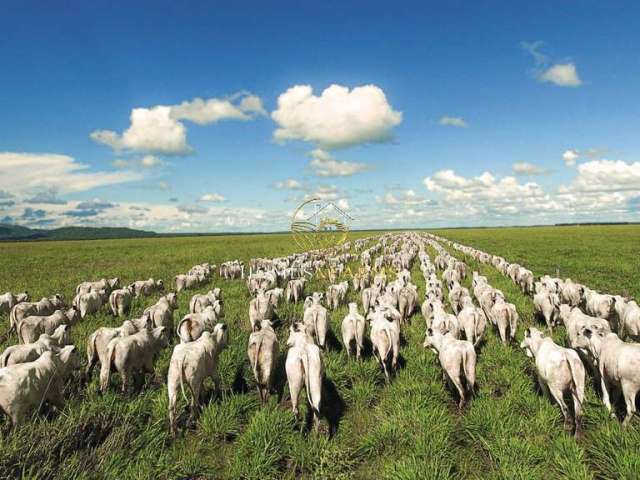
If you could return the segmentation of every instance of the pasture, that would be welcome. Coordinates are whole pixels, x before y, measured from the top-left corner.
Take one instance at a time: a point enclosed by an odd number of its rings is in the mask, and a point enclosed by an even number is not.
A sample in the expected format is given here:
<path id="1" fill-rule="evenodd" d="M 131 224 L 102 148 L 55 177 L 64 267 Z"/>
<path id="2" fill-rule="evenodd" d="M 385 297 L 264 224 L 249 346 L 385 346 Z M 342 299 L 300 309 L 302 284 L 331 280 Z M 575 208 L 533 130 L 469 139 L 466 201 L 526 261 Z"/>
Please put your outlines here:
<path id="1" fill-rule="evenodd" d="M 230 343 L 220 356 L 221 395 L 208 399 L 196 422 L 174 440 L 168 433 L 166 378 L 171 349 L 164 349 L 142 391 L 124 397 L 114 385 L 106 395 L 99 395 L 97 374 L 83 387 L 74 378 L 65 391 L 68 400 L 62 412 L 38 416 L 28 425 L 11 430 L 5 418 L 0 425 L 0 477 L 61 478 L 387 478 L 403 479 L 424 478 L 636 478 L 640 469 L 640 426 L 637 417 L 626 430 L 609 417 L 590 383 L 587 389 L 585 437 L 577 442 L 563 431 L 560 410 L 538 394 L 532 361 L 515 345 L 502 345 L 492 330 L 478 356 L 478 392 L 461 413 L 445 385 L 436 355 L 421 348 L 426 324 L 419 312 L 414 315 L 401 347 L 402 369 L 389 386 L 367 348 L 363 361 L 349 360 L 338 339 L 346 305 L 330 312 L 331 337 L 324 357 L 326 378 L 324 387 L 322 431 L 318 436 L 293 420 L 282 367 L 275 382 L 282 398 L 274 394 L 265 408 L 260 405 L 246 351 L 249 332 L 248 305 L 251 298 L 243 280 L 221 281 L 216 274 L 210 284 L 180 293 L 175 320 L 187 313 L 189 298 L 214 286 L 222 288 L 225 304 L 225 321 L 230 327 Z M 197 263 L 285 255 L 299 250 L 289 235 L 231 236 L 0 244 L 0 291 L 29 291 L 34 299 L 60 291 L 69 300 L 80 281 L 118 276 L 124 284 L 139 279 L 162 278 L 167 282 Z M 537 275 L 558 273 L 603 291 L 640 297 L 639 226 L 613 226 L 459 230 L 437 230 L 436 234 L 524 264 Z M 521 317 L 517 337 L 520 341 L 525 327 L 534 324 L 532 301 L 490 265 L 481 265 L 450 249 L 452 254 L 483 274 L 515 304 Z M 84 359 L 86 337 L 100 326 L 116 326 L 122 322 L 104 311 L 72 327 L 72 336 Z M 302 305 L 281 305 L 277 310 L 285 324 L 277 331 L 284 359 L 289 319 L 302 316 Z M 412 273 L 422 302 L 425 284 L 416 261 Z M 132 316 L 136 315 L 158 298 L 158 294 L 134 304 Z M 325 290 L 328 281 L 314 278 L 305 291 Z M 348 300 L 360 302 L 359 294 L 350 290 Z M 553 338 L 562 343 L 564 330 L 558 329 Z M 14 335 L 2 342 L 2 349 L 16 341 Z M 373 235 L 355 232 L 353 238 Z M 9 327 L 5 317 L 1 333 Z"/>

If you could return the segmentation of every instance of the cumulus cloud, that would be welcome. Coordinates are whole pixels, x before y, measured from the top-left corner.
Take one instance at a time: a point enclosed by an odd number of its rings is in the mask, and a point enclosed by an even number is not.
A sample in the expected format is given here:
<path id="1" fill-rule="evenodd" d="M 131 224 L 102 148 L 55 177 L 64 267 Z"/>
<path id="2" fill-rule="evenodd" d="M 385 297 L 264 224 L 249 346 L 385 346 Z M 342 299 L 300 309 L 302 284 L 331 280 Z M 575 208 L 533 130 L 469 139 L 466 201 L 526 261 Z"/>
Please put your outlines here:
<path id="1" fill-rule="evenodd" d="M 535 61 L 536 67 L 533 71 L 533 76 L 540 82 L 546 82 L 563 87 L 578 87 L 582 85 L 582 81 L 578 74 L 576 65 L 572 62 L 551 62 L 548 56 L 539 51 L 543 45 L 543 42 L 538 41 L 536 42 L 522 42 L 521 45 L 524 50 L 531 54 Z"/>
<path id="2" fill-rule="evenodd" d="M 30 207 L 28 207 L 24 209 L 22 216 L 23 219 L 40 219 L 45 217 L 46 213 L 46 211 L 42 209 L 34 209 Z"/>
<path id="3" fill-rule="evenodd" d="M 539 81 L 552 83 L 558 86 L 567 87 L 577 87 L 583 84 L 578 75 L 576 67 L 574 63 L 566 63 L 564 64 L 556 64 L 541 72 L 537 77 Z"/>
<path id="4" fill-rule="evenodd" d="M 215 193 L 209 193 L 200 197 L 200 201 L 207 202 L 220 202 L 225 201 L 225 197 L 219 194 Z"/>
<path id="5" fill-rule="evenodd" d="M 336 204 L 336 206 L 343 210 L 349 210 L 350 206 L 348 200 L 343 198 L 344 199 L 339 199 Z"/>
<path id="6" fill-rule="evenodd" d="M 70 156 L 47 153 L 28 153 L 0 152 L 0 188 L 9 191 L 13 194 L 36 195 L 44 190 L 49 192 L 52 188 L 59 194 L 65 194 L 85 191 L 100 187 L 135 181 L 143 179 L 142 174 L 130 171 L 112 172 L 91 171 L 89 166 L 78 162 Z"/>
<path id="7" fill-rule="evenodd" d="M 177 207 L 178 212 L 179 211 L 188 214 L 203 214 L 207 212 L 207 208 L 199 205 L 181 205 Z"/>
<path id="8" fill-rule="evenodd" d="M 81 202 L 77 204 L 76 208 L 82 210 L 88 210 L 92 209 L 99 210 L 104 210 L 109 208 L 113 208 L 117 206 L 116 204 L 96 198 L 95 199 Z"/>
<path id="9" fill-rule="evenodd" d="M 408 206 L 413 206 L 427 204 L 433 204 L 434 202 L 425 198 L 425 197 L 416 194 L 414 190 L 409 189 L 398 193 L 394 193 L 388 190 L 383 196 L 376 197 L 377 202 L 380 203 L 393 206 L 397 205 Z"/>
<path id="10" fill-rule="evenodd" d="M 312 193 L 310 193 L 305 196 L 305 201 L 313 198 L 317 198 L 321 200 L 329 200 L 334 201 L 343 196 L 339 190 L 336 185 L 322 185 L 314 189 Z"/>
<path id="11" fill-rule="evenodd" d="M 548 174 L 550 171 L 537 165 L 525 162 L 517 162 L 512 165 L 512 169 L 515 174 L 522 175 L 539 175 Z"/>
<path id="12" fill-rule="evenodd" d="M 321 149 L 316 149 L 311 152 L 312 160 L 310 166 L 314 175 L 322 177 L 332 177 L 351 176 L 355 174 L 373 170 L 370 165 L 363 163 L 336 160 L 331 154 Z"/>
<path id="13" fill-rule="evenodd" d="M 579 154 L 576 150 L 570 149 L 564 152 L 562 156 L 564 161 L 567 166 L 574 166 L 579 156 Z"/>
<path id="14" fill-rule="evenodd" d="M 262 101 L 259 97 L 251 94 L 239 94 L 227 99 L 212 98 L 208 99 L 196 98 L 190 101 L 185 101 L 178 105 L 173 106 L 171 110 L 171 116 L 177 120 L 188 120 L 200 125 L 204 125 L 217 122 L 223 120 L 250 120 L 254 118 L 258 115 L 266 115 Z M 236 104 L 232 101 L 237 99 L 241 99 Z"/>
<path id="15" fill-rule="evenodd" d="M 280 190 L 300 190 L 305 189 L 301 182 L 292 178 L 289 178 L 282 181 L 276 182 L 273 187 Z"/>
<path id="16" fill-rule="evenodd" d="M 442 116 L 438 121 L 439 125 L 444 126 L 449 126 L 461 128 L 466 128 L 468 125 L 464 119 L 460 117 Z"/>
<path id="17" fill-rule="evenodd" d="M 611 192 L 627 192 L 640 191 L 640 162 L 629 163 L 618 160 L 595 160 L 582 163 L 577 167 L 577 176 L 569 187 L 564 186 L 560 188 L 560 193 Z"/>
<path id="18" fill-rule="evenodd" d="M 392 129 L 402 122 L 402 113 L 394 110 L 388 102 L 383 90 L 375 85 L 366 85 L 350 89 L 346 87 L 334 84 L 324 90 L 319 96 L 314 95 L 312 87 L 307 85 L 295 85 L 279 96 L 277 109 L 270 115 L 279 126 L 274 132 L 274 139 L 279 142 L 291 140 L 300 140 L 313 143 L 326 150 L 347 147 L 359 144 L 386 142 L 392 138 Z"/>
<path id="19" fill-rule="evenodd" d="M 117 151 L 130 151 L 168 155 L 185 155 L 191 153 L 192 149 L 187 142 L 187 130 L 182 121 L 190 121 L 200 125 L 204 125 L 230 119 L 241 120 L 249 120 L 258 115 L 266 115 L 261 99 L 253 94 L 241 93 L 225 99 L 212 98 L 208 99 L 197 98 L 174 105 L 159 105 L 148 108 L 135 108 L 131 110 L 129 127 L 121 134 L 111 130 L 96 130 L 89 135 L 95 142 L 106 145 Z"/>

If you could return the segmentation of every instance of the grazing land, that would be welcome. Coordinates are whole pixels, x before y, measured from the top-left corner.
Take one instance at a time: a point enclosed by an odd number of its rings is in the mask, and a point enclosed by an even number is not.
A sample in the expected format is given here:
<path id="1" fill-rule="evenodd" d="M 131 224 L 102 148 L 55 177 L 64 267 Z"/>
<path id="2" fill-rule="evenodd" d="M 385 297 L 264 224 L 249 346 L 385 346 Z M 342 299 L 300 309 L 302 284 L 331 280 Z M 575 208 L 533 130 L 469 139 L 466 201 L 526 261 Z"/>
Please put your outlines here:
<path id="1" fill-rule="evenodd" d="M 114 386 L 104 395 L 99 395 L 97 374 L 84 386 L 75 378 L 65 391 L 68 400 L 63 412 L 41 415 L 25 426 L 10 430 L 6 419 L 0 420 L 0 477 L 61 478 L 383 478 L 572 478 L 636 478 L 640 469 L 640 422 L 637 418 L 626 430 L 609 418 L 592 385 L 588 384 L 584 438 L 577 442 L 563 431 L 560 410 L 541 396 L 536 386 L 533 362 L 515 345 L 502 345 L 492 330 L 478 356 L 478 392 L 461 413 L 444 383 L 436 355 L 421 348 L 426 324 L 419 312 L 414 315 L 401 347 L 402 369 L 388 386 L 368 347 L 363 361 L 349 360 L 338 339 L 346 305 L 330 313 L 330 346 L 324 357 L 325 367 L 323 430 L 318 436 L 295 422 L 291 413 L 281 356 L 276 382 L 281 398 L 274 394 L 265 408 L 260 405 L 246 351 L 249 332 L 248 305 L 251 298 L 243 280 L 222 281 L 216 274 L 209 284 L 180 293 L 176 320 L 187 313 L 190 296 L 220 286 L 225 302 L 225 321 L 230 327 L 230 343 L 219 359 L 223 390 L 217 398 L 209 395 L 195 424 L 175 440 L 168 433 L 166 379 L 171 349 L 164 349 L 143 389 L 125 398 Z M 88 280 L 119 276 L 123 284 L 151 277 L 164 279 L 168 286 L 173 277 L 199 263 L 286 255 L 299 250 L 289 234 L 229 236 L 0 244 L 0 291 L 27 291 L 36 299 L 61 291 L 70 300 L 76 284 Z M 502 256 L 529 267 L 537 276 L 547 273 L 571 278 L 601 291 L 640 297 L 640 226 L 577 227 L 441 230 L 432 233 Z M 525 328 L 534 324 L 532 301 L 493 267 L 464 258 L 470 268 L 479 271 L 517 307 L 521 319 L 517 337 L 520 342 Z M 100 326 L 116 326 L 122 322 L 104 311 L 72 327 L 72 338 L 84 358 L 86 337 Z M 302 316 L 302 305 L 281 305 L 277 310 L 284 323 L 277 332 L 283 353 L 290 319 Z M 157 299 L 158 295 L 135 302 L 131 316 L 136 316 Z M 425 285 L 416 261 L 412 273 L 422 302 Z M 326 290 L 327 280 L 312 279 L 305 291 Z M 349 291 L 348 300 L 360 302 L 360 293 Z M 557 342 L 564 342 L 563 328 L 553 334 Z M 0 347 L 17 343 L 13 334 Z M 353 238 L 374 235 L 355 232 Z M 9 327 L 5 317 L 1 333 Z M 463 260 L 459 252 L 449 252 Z"/>

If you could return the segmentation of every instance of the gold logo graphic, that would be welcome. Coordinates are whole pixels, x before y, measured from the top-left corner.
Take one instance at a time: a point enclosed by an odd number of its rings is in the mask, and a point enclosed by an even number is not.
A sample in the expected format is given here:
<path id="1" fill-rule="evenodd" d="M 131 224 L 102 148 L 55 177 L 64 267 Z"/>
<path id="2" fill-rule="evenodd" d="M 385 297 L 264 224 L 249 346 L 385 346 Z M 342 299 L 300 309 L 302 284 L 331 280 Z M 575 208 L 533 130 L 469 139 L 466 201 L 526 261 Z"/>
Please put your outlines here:
<path id="1" fill-rule="evenodd" d="M 312 198 L 300 204 L 294 213 L 291 228 L 293 239 L 300 248 L 306 251 L 334 247 L 340 245 L 346 241 L 349 230 L 349 223 L 354 219 L 331 201 L 324 201 L 319 198 Z"/>

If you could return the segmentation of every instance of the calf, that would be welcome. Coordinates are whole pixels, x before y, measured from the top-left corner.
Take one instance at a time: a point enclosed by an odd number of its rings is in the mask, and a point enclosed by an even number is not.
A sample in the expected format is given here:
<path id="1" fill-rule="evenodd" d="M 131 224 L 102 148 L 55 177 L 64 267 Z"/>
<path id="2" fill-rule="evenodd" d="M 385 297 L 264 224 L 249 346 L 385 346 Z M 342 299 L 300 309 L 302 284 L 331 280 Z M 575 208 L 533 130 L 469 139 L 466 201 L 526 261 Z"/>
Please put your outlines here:
<path id="1" fill-rule="evenodd" d="M 475 307 L 470 297 L 466 297 L 462 308 L 457 316 L 459 327 L 461 332 L 464 332 L 466 340 L 472 343 L 476 347 L 478 346 L 484 337 L 487 324 L 487 320 L 485 315 L 481 308 Z"/>
<path id="2" fill-rule="evenodd" d="M 258 330 L 262 321 L 265 320 L 273 320 L 275 317 L 275 309 L 269 298 L 263 290 L 258 290 L 256 297 L 251 300 L 249 306 L 249 317 L 252 331 Z"/>
<path id="3" fill-rule="evenodd" d="M 199 313 L 204 310 L 208 306 L 213 306 L 217 300 L 221 306 L 222 304 L 222 294 L 220 288 L 214 288 L 206 294 L 197 294 L 192 297 L 190 301 L 189 308 L 190 313 Z"/>
<path id="4" fill-rule="evenodd" d="M 279 346 L 276 334 L 269 320 L 262 320 L 260 329 L 250 334 L 247 353 L 255 378 L 260 399 L 263 404 L 267 402 L 272 380 L 276 365 L 279 350 Z"/>
<path id="5" fill-rule="evenodd" d="M 133 290 L 135 297 L 148 296 L 152 294 L 157 291 L 164 291 L 164 285 L 163 280 L 160 279 L 156 280 L 152 278 L 146 280 L 142 280 L 133 282 L 130 286 Z"/>
<path id="6" fill-rule="evenodd" d="M 627 335 L 635 340 L 640 340 L 640 308 L 636 302 L 632 300 L 627 300 L 620 296 L 614 296 L 614 305 L 618 318 L 618 333 L 621 339 Z"/>
<path id="7" fill-rule="evenodd" d="M 87 315 L 97 313 L 108 300 L 108 295 L 106 290 L 95 291 L 94 289 L 88 292 L 77 294 L 73 301 L 73 306 L 77 308 L 80 313 L 80 316 L 83 320 Z"/>
<path id="8" fill-rule="evenodd" d="M 144 310 L 144 315 L 148 315 L 154 327 L 160 327 L 162 326 L 166 328 L 166 333 L 171 336 L 173 332 L 173 314 L 175 309 L 177 309 L 177 297 L 175 293 L 171 292 L 161 298 L 153 305 Z M 218 311 L 217 314 L 221 312 Z"/>
<path id="9" fill-rule="evenodd" d="M 503 298 L 498 297 L 491 309 L 491 318 L 493 323 L 497 326 L 502 343 L 506 344 L 508 340 L 514 341 L 516 334 L 518 318 L 518 314 L 514 305 L 506 302 Z"/>
<path id="10" fill-rule="evenodd" d="M 574 414 L 573 423 L 575 427 L 575 438 L 581 437 L 582 406 L 585 400 L 585 369 L 579 356 L 574 350 L 562 347 L 554 343 L 552 339 L 544 336 L 537 328 L 530 328 L 525 331 L 525 336 L 521 345 L 527 355 L 534 358 L 540 386 L 545 396 L 549 397 L 549 393 L 559 405 L 564 418 L 564 425 L 566 430 L 570 430 L 572 426 L 568 408 L 564 400 L 564 394 L 569 392 L 573 398 L 574 408 Z"/>
<path id="11" fill-rule="evenodd" d="M 456 339 L 451 333 L 444 334 L 432 329 L 428 329 L 425 338 L 423 345 L 424 348 L 431 348 L 438 356 L 440 364 L 448 379 L 455 386 L 460 398 L 458 406 L 461 410 L 473 392 L 475 385 L 476 354 L 472 343 L 468 341 Z"/>
<path id="12" fill-rule="evenodd" d="M 309 335 L 313 337 L 317 344 L 321 349 L 325 349 L 326 338 L 328 327 L 328 317 L 327 310 L 320 302 L 321 296 L 313 294 L 315 296 L 311 297 L 311 304 L 304 310 L 303 321 Z"/>
<path id="13" fill-rule="evenodd" d="M 560 302 L 560 298 L 558 294 L 557 294 L 544 289 L 534 295 L 533 299 L 534 307 L 534 311 L 536 315 L 543 318 L 551 333 L 555 324 L 556 326 L 557 319 L 559 315 Z"/>

